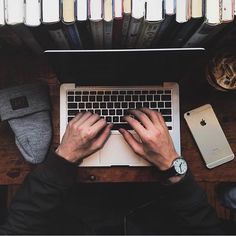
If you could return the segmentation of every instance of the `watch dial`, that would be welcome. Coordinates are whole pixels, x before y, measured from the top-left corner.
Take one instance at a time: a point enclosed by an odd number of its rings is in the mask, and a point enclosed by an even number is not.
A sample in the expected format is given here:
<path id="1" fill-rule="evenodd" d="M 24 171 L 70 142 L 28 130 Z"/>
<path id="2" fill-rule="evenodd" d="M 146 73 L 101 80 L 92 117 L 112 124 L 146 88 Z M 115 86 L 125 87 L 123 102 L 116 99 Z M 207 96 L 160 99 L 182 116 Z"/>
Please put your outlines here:
<path id="1" fill-rule="evenodd" d="M 187 169 L 187 164 L 185 160 L 178 158 L 180 159 L 176 159 L 174 162 L 174 165 L 175 169 L 178 174 L 182 174 L 186 173 Z"/>

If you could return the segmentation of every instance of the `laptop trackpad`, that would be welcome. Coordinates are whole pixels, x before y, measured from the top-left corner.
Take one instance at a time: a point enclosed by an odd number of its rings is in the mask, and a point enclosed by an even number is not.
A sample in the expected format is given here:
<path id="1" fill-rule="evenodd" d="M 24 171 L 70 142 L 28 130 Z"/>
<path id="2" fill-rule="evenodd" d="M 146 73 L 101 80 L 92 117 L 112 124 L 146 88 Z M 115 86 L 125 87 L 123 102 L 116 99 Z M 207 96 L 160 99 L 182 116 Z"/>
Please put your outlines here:
<path id="1" fill-rule="evenodd" d="M 104 147 L 100 152 L 100 165 L 109 166 L 114 166 L 118 165 L 122 166 L 126 165 L 131 166 L 145 166 L 150 165 L 142 158 L 136 155 L 129 146 L 124 139 L 122 135 L 118 134 L 112 134 L 109 138 Z"/>

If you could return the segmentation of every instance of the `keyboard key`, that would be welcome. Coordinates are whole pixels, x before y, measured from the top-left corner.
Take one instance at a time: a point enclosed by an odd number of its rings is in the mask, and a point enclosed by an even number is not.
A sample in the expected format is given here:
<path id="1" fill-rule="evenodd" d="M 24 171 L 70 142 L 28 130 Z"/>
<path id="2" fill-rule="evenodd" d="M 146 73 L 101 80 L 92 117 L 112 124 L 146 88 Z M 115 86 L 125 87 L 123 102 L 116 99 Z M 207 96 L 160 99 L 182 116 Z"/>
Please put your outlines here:
<path id="1" fill-rule="evenodd" d="M 85 108 L 85 104 L 83 103 L 79 103 L 79 108 L 82 109 L 80 108 Z"/>
<path id="2" fill-rule="evenodd" d="M 142 91 L 142 94 L 148 94 L 148 91 Z"/>
<path id="3" fill-rule="evenodd" d="M 75 95 L 81 95 L 83 93 L 80 91 L 75 91 Z"/>
<path id="4" fill-rule="evenodd" d="M 99 108 L 99 103 L 93 103 L 93 108 Z"/>
<path id="5" fill-rule="evenodd" d="M 124 116 L 125 116 L 130 114 L 129 110 L 124 110 Z"/>
<path id="6" fill-rule="evenodd" d="M 84 112 L 85 114 L 86 110 L 84 109 L 82 110 L 80 110 L 80 112 Z"/>
<path id="7" fill-rule="evenodd" d="M 143 107 L 148 108 L 150 107 L 149 102 L 144 102 L 143 105 Z"/>
<path id="8" fill-rule="evenodd" d="M 119 130 L 121 128 L 128 130 L 133 130 L 133 129 L 129 124 L 125 123 L 126 124 L 114 124 L 112 128 L 112 130 Z"/>
<path id="9" fill-rule="evenodd" d="M 89 95 L 89 91 L 83 91 L 83 95 Z"/>
<path id="10" fill-rule="evenodd" d="M 82 96 L 82 100 L 83 102 L 87 102 L 88 100 L 88 96 Z"/>
<path id="11" fill-rule="evenodd" d="M 155 102 L 151 102 L 150 108 L 151 107 L 152 108 L 156 108 L 157 107 L 157 103 Z"/>
<path id="12" fill-rule="evenodd" d="M 137 95 L 133 95 L 132 98 L 133 101 L 138 101 L 138 96 Z"/>
<path id="13" fill-rule="evenodd" d="M 162 90 L 158 90 L 157 93 L 158 94 L 163 94 L 163 91 Z"/>
<path id="14" fill-rule="evenodd" d="M 130 102 L 129 104 L 129 108 L 132 109 L 136 108 L 135 107 L 135 103 L 134 102 Z"/>
<path id="15" fill-rule="evenodd" d="M 68 116 L 75 116 L 78 112 L 78 110 L 68 110 Z"/>
<path id="16" fill-rule="evenodd" d="M 97 101 L 101 101 L 100 102 L 102 101 L 102 96 L 97 96 Z"/>
<path id="17" fill-rule="evenodd" d="M 122 104 L 122 108 L 128 108 L 128 103 L 124 102 Z"/>
<path id="18" fill-rule="evenodd" d="M 112 123 L 112 118 L 108 116 L 106 117 L 106 121 L 110 123 L 111 121 Z"/>
<path id="19" fill-rule="evenodd" d="M 167 122 L 172 122 L 172 117 L 170 116 L 163 116 L 163 117 L 166 123 Z"/>
<path id="20" fill-rule="evenodd" d="M 91 109 L 92 107 L 92 103 L 86 103 L 86 108 Z"/>
<path id="21" fill-rule="evenodd" d="M 160 109 L 160 111 L 162 114 L 163 115 L 171 115 L 171 109 Z"/>
<path id="22" fill-rule="evenodd" d="M 143 107 L 142 102 L 137 102 L 136 105 L 137 110 L 138 109 Z"/>
<path id="23" fill-rule="evenodd" d="M 104 101 L 110 101 L 110 96 L 104 96 Z"/>
<path id="24" fill-rule="evenodd" d="M 147 95 L 147 101 L 153 101 L 153 95 Z"/>
<path id="25" fill-rule="evenodd" d="M 105 93 L 106 95 L 111 94 L 111 91 L 105 91 Z"/>
<path id="26" fill-rule="evenodd" d="M 123 116 L 122 116 L 120 117 L 119 118 L 121 123 L 125 123 L 127 121 L 125 121 Z"/>
<path id="27" fill-rule="evenodd" d="M 106 108 L 106 103 L 100 103 L 100 108 Z"/>
<path id="28" fill-rule="evenodd" d="M 109 110 L 109 115 L 113 115 L 114 117 L 115 113 L 115 110 L 113 109 L 111 110 Z M 118 110 L 117 109 L 117 111 L 118 111 Z"/>
<path id="29" fill-rule="evenodd" d="M 122 114 L 122 110 L 121 109 L 117 109 L 116 111 L 116 115 L 117 115 L 121 116 Z"/>
<path id="30" fill-rule="evenodd" d="M 67 94 L 70 95 L 74 95 L 74 91 L 68 91 Z"/>
<path id="31" fill-rule="evenodd" d="M 77 103 L 68 103 L 68 108 L 77 108 Z"/>
<path id="32" fill-rule="evenodd" d="M 115 123 L 119 122 L 119 117 L 118 116 L 114 116 L 113 119 L 114 124 Z"/>
<path id="33" fill-rule="evenodd" d="M 149 90 L 149 94 L 156 94 L 156 91 L 155 90 L 151 90 L 150 92 Z"/>
<path id="34" fill-rule="evenodd" d="M 131 101 L 131 96 L 130 95 L 126 95 L 125 97 L 125 101 Z"/>
<path id="35" fill-rule="evenodd" d="M 107 108 L 113 108 L 113 103 L 109 103 L 111 102 L 107 103 Z"/>
<path id="36" fill-rule="evenodd" d="M 120 94 L 126 94 L 126 91 L 120 91 Z"/>
<path id="37" fill-rule="evenodd" d="M 117 101 L 117 96 L 111 96 L 111 101 Z"/>
<path id="38" fill-rule="evenodd" d="M 90 96 L 89 99 L 89 101 L 94 102 L 95 100 L 95 96 Z"/>
<path id="39" fill-rule="evenodd" d="M 108 110 L 102 110 L 102 115 L 108 115 Z"/>
<path id="40" fill-rule="evenodd" d="M 115 90 L 116 91 L 112 91 L 112 94 L 119 94 L 119 91 Z"/>
<path id="41" fill-rule="evenodd" d="M 90 95 L 96 95 L 96 91 L 90 91 Z"/>
<path id="42" fill-rule="evenodd" d="M 81 96 L 75 96 L 75 101 L 77 102 L 81 102 L 82 98 L 81 100 Z"/>
<path id="43" fill-rule="evenodd" d="M 141 91 L 135 91 L 134 94 L 141 94 Z"/>
<path id="44" fill-rule="evenodd" d="M 74 102 L 74 96 L 68 96 L 68 100 L 67 98 L 68 102 Z"/>
<path id="45" fill-rule="evenodd" d="M 170 108 L 171 106 L 171 102 L 165 102 L 165 106 L 166 108 Z"/>
<path id="46" fill-rule="evenodd" d="M 103 95 L 104 93 L 104 91 L 98 91 L 97 94 L 99 95 Z"/>
<path id="47" fill-rule="evenodd" d="M 115 108 L 121 108 L 121 104 L 116 102 L 115 104 Z"/>
<path id="48" fill-rule="evenodd" d="M 160 95 L 154 95 L 154 101 L 160 101 Z"/>
<path id="49" fill-rule="evenodd" d="M 94 114 L 94 110 L 88 109 L 88 112 L 92 112 L 90 113 Z"/>
<path id="50" fill-rule="evenodd" d="M 162 101 L 171 101 L 171 95 L 162 95 L 161 98 Z"/>
<path id="51" fill-rule="evenodd" d="M 127 91 L 127 95 L 128 94 L 130 95 L 134 93 L 134 91 Z"/>
<path id="52" fill-rule="evenodd" d="M 95 110 L 95 114 L 101 115 L 101 110 Z"/>
<path id="53" fill-rule="evenodd" d="M 172 130 L 172 127 L 170 126 L 168 126 L 168 130 Z"/>
<path id="54" fill-rule="evenodd" d="M 165 90 L 165 94 L 171 94 L 171 90 Z"/>
<path id="55" fill-rule="evenodd" d="M 124 96 L 119 95 L 118 97 L 118 101 L 124 101 Z"/>
<path id="56" fill-rule="evenodd" d="M 144 95 L 140 95 L 139 100 L 140 101 L 146 101 L 146 96 Z"/>
<path id="57" fill-rule="evenodd" d="M 158 107 L 160 108 L 164 108 L 164 102 L 158 102 Z"/>

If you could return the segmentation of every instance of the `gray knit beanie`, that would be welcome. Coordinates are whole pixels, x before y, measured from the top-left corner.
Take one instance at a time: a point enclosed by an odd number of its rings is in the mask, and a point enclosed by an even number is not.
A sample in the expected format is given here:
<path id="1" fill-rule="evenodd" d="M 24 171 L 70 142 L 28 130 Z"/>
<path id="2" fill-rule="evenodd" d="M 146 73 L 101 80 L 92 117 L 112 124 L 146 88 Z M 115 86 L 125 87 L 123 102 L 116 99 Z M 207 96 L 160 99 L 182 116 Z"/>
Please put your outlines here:
<path id="1" fill-rule="evenodd" d="M 37 82 L 32 84 L 27 84 L 0 90 L 0 114 L 2 121 L 7 120 L 13 131 L 15 135 L 15 142 L 21 153 L 27 161 L 34 164 L 39 163 L 43 161 L 48 151 L 50 145 L 52 134 L 51 122 L 50 113 L 50 105 L 48 91 L 48 87 L 46 83 L 41 82 Z"/>

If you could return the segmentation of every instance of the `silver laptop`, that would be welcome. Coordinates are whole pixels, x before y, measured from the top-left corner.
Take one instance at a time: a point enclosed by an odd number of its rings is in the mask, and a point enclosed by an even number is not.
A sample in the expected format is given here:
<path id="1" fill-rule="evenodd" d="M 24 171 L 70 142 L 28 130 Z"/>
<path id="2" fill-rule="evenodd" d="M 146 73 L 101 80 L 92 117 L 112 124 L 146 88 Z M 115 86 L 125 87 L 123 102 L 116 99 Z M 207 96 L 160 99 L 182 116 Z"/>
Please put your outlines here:
<path id="1" fill-rule="evenodd" d="M 56 72 L 61 85 L 60 90 L 60 138 L 62 138 L 68 123 L 78 112 L 87 111 L 98 114 L 106 119 L 108 123 L 112 122 L 114 126 L 110 137 L 102 149 L 84 160 L 80 166 L 149 166 L 150 164 L 134 153 L 124 140 L 118 130 L 121 127 L 125 128 L 136 134 L 128 124 L 123 121 L 123 117 L 129 109 L 145 107 L 161 112 L 165 120 L 176 149 L 179 154 L 181 153 L 180 142 L 180 118 L 179 95 L 179 87 L 178 83 L 182 72 L 189 64 L 194 63 L 191 59 L 195 58 L 203 53 L 204 49 L 199 48 L 189 49 L 159 49 L 91 50 L 51 50 L 45 51 L 45 53 Z"/>

